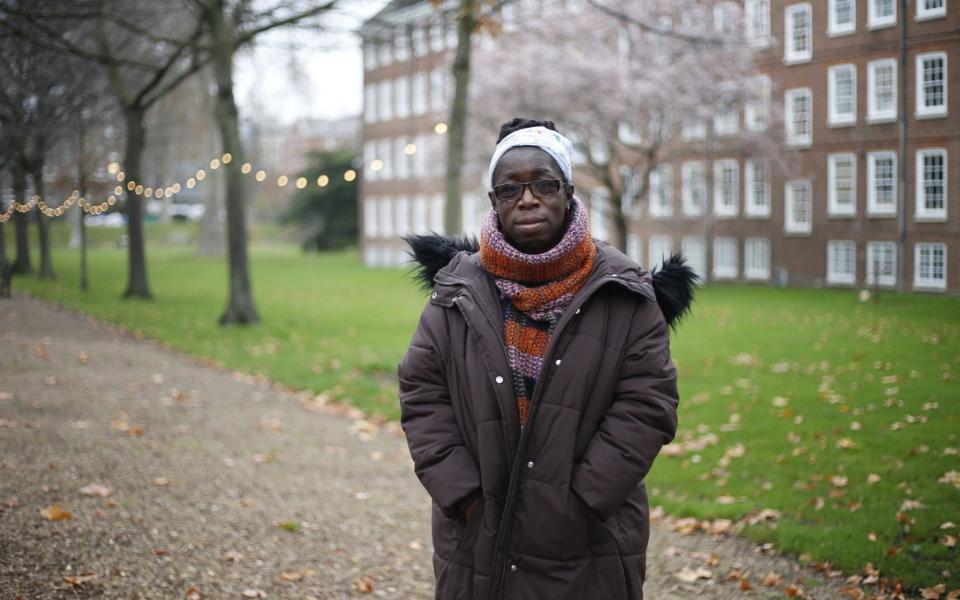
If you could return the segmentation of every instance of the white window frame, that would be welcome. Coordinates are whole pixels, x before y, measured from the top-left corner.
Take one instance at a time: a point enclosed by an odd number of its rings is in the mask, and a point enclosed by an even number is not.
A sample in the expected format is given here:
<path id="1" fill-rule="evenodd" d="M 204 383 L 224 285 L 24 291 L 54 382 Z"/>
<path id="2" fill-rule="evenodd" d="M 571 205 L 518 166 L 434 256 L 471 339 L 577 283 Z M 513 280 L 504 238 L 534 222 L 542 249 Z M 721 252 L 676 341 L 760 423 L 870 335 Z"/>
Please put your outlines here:
<path id="1" fill-rule="evenodd" d="M 836 153 L 828 155 L 828 215 L 832 217 L 855 217 L 857 209 L 857 159 L 854 153 Z M 850 179 L 850 188 L 851 200 L 848 205 L 840 204 L 837 183 L 837 163 L 842 160 L 848 160 L 851 166 Z"/>
<path id="2" fill-rule="evenodd" d="M 949 162 L 946 148 L 921 148 L 916 151 L 915 176 L 916 185 L 915 192 L 915 220 L 920 221 L 943 221 L 947 220 L 948 188 L 948 169 Z M 930 209 L 926 207 L 926 186 L 924 160 L 928 155 L 939 155 L 942 159 L 942 207 Z"/>
<path id="3" fill-rule="evenodd" d="M 379 224 L 380 236 L 386 238 L 393 237 L 394 233 L 393 199 L 388 196 L 381 196 L 379 200 L 378 220 Z"/>
<path id="4" fill-rule="evenodd" d="M 769 281 L 771 274 L 771 244 L 769 239 L 765 238 L 746 238 L 744 241 L 744 278 L 748 280 L 759 281 Z M 762 264 L 757 265 L 756 260 L 758 252 L 763 257 Z"/>
<path id="5" fill-rule="evenodd" d="M 375 141 L 371 140 L 365 140 L 363 147 L 363 173 L 365 180 L 372 181 L 376 179 L 378 174 L 371 166 L 376 157 L 377 150 Z"/>
<path id="6" fill-rule="evenodd" d="M 418 71 L 412 77 L 412 114 L 419 116 L 427 113 L 428 107 L 428 89 L 427 74 L 423 71 Z"/>
<path id="7" fill-rule="evenodd" d="M 395 213 L 395 228 L 397 236 L 402 236 L 411 233 L 410 212 L 410 199 L 406 196 L 400 196 L 396 198 Z"/>
<path id="8" fill-rule="evenodd" d="M 392 39 L 381 39 L 377 46 L 378 50 L 377 57 L 377 61 L 380 67 L 385 67 L 391 64 L 393 59 L 393 43 Z"/>
<path id="9" fill-rule="evenodd" d="M 772 84 L 769 75 L 760 75 L 752 79 L 750 88 L 751 96 L 745 104 L 744 113 L 744 125 L 747 130 L 756 132 L 766 130 L 769 122 Z"/>
<path id="10" fill-rule="evenodd" d="M 948 276 L 947 249 L 946 244 L 940 243 L 914 243 L 914 274 L 913 285 L 914 289 L 937 290 L 945 290 Z M 921 269 L 922 255 L 926 252 L 932 252 L 939 249 L 942 250 L 943 258 L 943 278 L 921 277 Z"/>
<path id="11" fill-rule="evenodd" d="M 898 0 L 890 0 L 893 10 L 891 16 L 878 16 L 876 13 L 876 5 L 878 0 L 867 0 L 868 8 L 868 28 L 871 30 L 895 26 L 897 22 L 897 8 Z"/>
<path id="12" fill-rule="evenodd" d="M 867 153 L 867 215 L 871 217 L 896 217 L 897 205 L 897 178 L 897 154 L 893 151 L 879 151 Z M 890 205 L 885 204 L 881 205 L 877 203 L 876 168 L 876 161 L 886 158 L 892 158 L 892 189 L 891 193 L 893 201 Z"/>
<path id="13" fill-rule="evenodd" d="M 590 192 L 590 212 L 589 224 L 592 237 L 604 240 L 608 239 L 609 234 L 608 219 L 608 215 L 611 196 L 609 189 L 603 186 L 594 188 Z"/>
<path id="14" fill-rule="evenodd" d="M 380 121 L 388 121 L 393 119 L 393 81 L 388 79 L 379 83 L 380 88 L 377 95 L 379 102 L 378 113 Z"/>
<path id="15" fill-rule="evenodd" d="M 706 122 L 702 118 L 696 117 L 684 119 L 681 129 L 681 133 L 684 140 L 701 140 L 706 138 L 707 128 Z"/>
<path id="16" fill-rule="evenodd" d="M 414 234 L 425 234 L 429 232 L 428 221 L 428 204 L 427 197 L 423 195 L 418 195 L 414 197 L 413 203 L 412 226 Z"/>
<path id="17" fill-rule="evenodd" d="M 784 63 L 789 65 L 810 62 L 812 59 L 813 41 L 812 30 L 813 32 L 812 13 L 812 9 L 810 3 L 797 3 L 785 7 L 784 12 Z M 806 37 L 807 46 L 806 50 L 798 51 L 794 46 L 794 23 L 797 15 L 804 12 L 806 13 L 807 23 L 807 30 Z"/>
<path id="18" fill-rule="evenodd" d="M 828 24 L 827 33 L 830 37 L 853 34 L 856 30 L 856 0 L 849 0 L 851 17 L 849 24 L 838 24 L 836 18 L 838 14 L 837 9 L 837 0 L 829 0 L 828 15 Z"/>
<path id="19" fill-rule="evenodd" d="M 655 235 L 650 237 L 648 244 L 649 245 L 648 260 L 649 261 L 648 270 L 652 269 L 655 267 L 659 268 L 664 260 L 670 257 L 672 253 L 672 240 L 670 236 L 666 235 Z"/>
<path id="20" fill-rule="evenodd" d="M 718 107 L 714 115 L 714 133 L 718 136 L 727 136 L 736 135 L 739 131 L 739 109 L 735 107 Z"/>
<path id="21" fill-rule="evenodd" d="M 855 64 L 842 64 L 829 67 L 827 76 L 828 82 L 828 123 L 830 127 L 851 126 L 857 123 L 857 76 Z M 837 95 L 838 91 L 837 78 L 842 74 L 849 74 L 851 85 L 850 112 L 840 113 L 837 105 L 839 99 Z"/>
<path id="22" fill-rule="evenodd" d="M 407 118 L 410 114 L 410 79 L 406 75 L 398 77 L 395 81 L 395 87 L 394 91 L 395 101 L 395 114 L 396 118 Z"/>
<path id="23" fill-rule="evenodd" d="M 367 83 L 364 88 L 364 119 L 366 123 L 375 123 L 377 119 L 377 83 Z"/>
<path id="24" fill-rule="evenodd" d="M 714 162 L 714 191 L 713 195 L 714 199 L 714 215 L 718 218 L 731 218 L 736 217 L 739 213 L 739 199 L 740 195 L 739 174 L 739 162 L 734 159 L 722 159 Z M 723 173 L 728 170 L 734 174 L 731 183 L 733 190 L 724 190 L 724 184 Z M 727 203 L 727 191 L 732 191 L 732 204 Z"/>
<path id="25" fill-rule="evenodd" d="M 788 145 L 795 147 L 809 147 L 812 143 L 813 115 L 813 105 L 812 90 L 809 88 L 793 88 L 785 91 L 785 120 L 786 140 Z M 795 128 L 794 102 L 796 98 L 801 96 L 805 96 L 807 100 L 807 133 L 802 135 L 796 133 Z"/>
<path id="26" fill-rule="evenodd" d="M 947 13 L 947 0 L 940 0 L 942 6 L 931 9 L 925 6 L 927 0 L 915 0 L 916 4 L 916 10 L 915 21 L 923 21 L 945 17 Z"/>
<path id="27" fill-rule="evenodd" d="M 915 91 L 916 105 L 916 117 L 919 119 L 943 117 L 947 116 L 949 82 L 948 77 L 949 70 L 947 53 L 940 51 L 920 54 L 916 56 L 915 71 L 916 87 Z M 931 59 L 938 59 L 942 60 L 943 67 L 942 71 L 943 75 L 942 85 L 943 89 L 943 104 L 931 107 L 924 106 L 924 62 Z"/>
<path id="28" fill-rule="evenodd" d="M 888 241 L 869 241 L 867 244 L 865 271 L 866 272 L 865 285 L 893 286 L 896 285 L 897 272 L 897 246 L 896 242 Z M 880 272 L 879 276 L 875 276 L 874 260 L 877 255 L 881 257 L 879 262 L 880 268 Z M 889 255 L 891 259 L 888 270 L 884 264 L 885 255 Z"/>
<path id="29" fill-rule="evenodd" d="M 745 161 L 744 172 L 744 215 L 749 218 L 769 218 L 771 209 L 771 193 L 770 166 L 769 162 L 762 159 L 749 159 Z M 765 175 L 761 190 L 757 190 L 758 184 L 756 180 L 756 165 L 762 165 Z M 758 191 L 762 192 L 766 200 L 763 205 L 755 203 Z"/>
<path id="30" fill-rule="evenodd" d="M 626 247 L 626 255 L 638 265 L 642 265 L 643 245 L 641 235 L 634 233 L 628 233 Z"/>
<path id="31" fill-rule="evenodd" d="M 438 66 L 430 72 L 430 109 L 434 111 L 443 111 L 446 107 L 446 96 L 444 76 L 444 70 Z"/>
<path id="32" fill-rule="evenodd" d="M 700 236 L 686 236 L 681 239 L 681 253 L 687 260 L 687 264 L 703 282 L 707 279 L 706 251 L 706 246 L 704 238 Z"/>
<path id="33" fill-rule="evenodd" d="M 654 169 L 650 172 L 649 193 L 649 214 L 651 218 L 656 219 L 669 218 L 673 216 L 673 170 L 671 165 L 667 164 L 663 164 Z"/>
<path id="34" fill-rule="evenodd" d="M 415 57 L 423 57 L 430 51 L 425 28 L 421 26 L 414 26 L 411 33 L 413 49 Z"/>
<path id="35" fill-rule="evenodd" d="M 889 58 L 869 62 L 867 68 L 868 91 L 867 96 L 868 111 L 867 118 L 868 123 L 882 123 L 891 122 L 897 120 L 898 104 L 898 70 L 896 58 Z M 878 110 L 877 103 L 876 86 L 877 70 L 882 67 L 890 67 L 892 79 L 891 92 L 891 107 L 885 111 Z"/>
<path id="36" fill-rule="evenodd" d="M 379 203 L 377 197 L 369 196 L 364 199 L 364 233 L 366 238 L 374 238 L 379 235 L 378 224 L 378 219 Z"/>
<path id="37" fill-rule="evenodd" d="M 393 178 L 393 157 L 392 144 L 390 138 L 387 138 L 379 140 L 379 158 L 381 161 L 381 169 L 377 176 L 379 179 L 388 180 Z"/>
<path id="38" fill-rule="evenodd" d="M 826 281 L 828 285 L 837 285 L 848 286 L 856 283 L 857 250 L 855 241 L 847 240 L 828 240 L 827 247 Z M 834 269 L 838 260 L 843 260 L 845 269 L 839 270 Z"/>
<path id="39" fill-rule="evenodd" d="M 771 13 L 770 4 L 770 0 L 746 0 L 745 7 L 745 20 L 746 36 L 750 45 L 755 48 L 767 48 L 770 44 L 770 17 Z"/>
<path id="40" fill-rule="evenodd" d="M 410 59 L 411 53 L 410 37 L 406 28 L 402 28 L 397 33 L 395 37 L 395 58 L 396 62 L 405 62 Z"/>
<path id="41" fill-rule="evenodd" d="M 685 216 L 703 216 L 707 198 L 706 173 L 703 162 L 699 161 L 684 162 L 681 169 L 682 173 L 682 211 Z M 694 189 L 694 182 L 701 196 L 701 201 L 699 206 L 693 205 Z M 700 175 L 698 179 L 695 183 L 693 177 L 696 172 Z"/>
<path id="42" fill-rule="evenodd" d="M 369 71 L 377 68 L 377 44 L 368 39 L 364 44 L 364 66 L 367 71 Z"/>
<path id="43" fill-rule="evenodd" d="M 405 153 L 405 149 L 408 142 L 405 138 L 395 138 L 393 141 L 393 147 L 395 160 L 394 167 L 395 177 L 398 179 L 407 179 L 410 175 L 411 157 Z"/>
<path id="44" fill-rule="evenodd" d="M 785 188 L 784 199 L 785 203 L 784 220 L 784 233 L 788 235 L 804 235 L 809 236 L 812 232 L 813 208 L 813 198 L 812 185 L 809 180 L 801 179 L 796 179 L 785 182 Z M 794 217 L 794 206 L 797 201 L 795 195 L 801 188 L 805 190 L 807 198 L 807 221 L 797 221 Z"/>
<path id="45" fill-rule="evenodd" d="M 443 234 L 445 233 L 444 215 L 445 203 L 445 197 L 441 194 L 436 194 L 430 199 L 429 214 L 429 226 L 432 232 Z"/>
<path id="46" fill-rule="evenodd" d="M 736 279 L 739 274 L 739 259 L 738 255 L 739 243 L 736 237 L 715 237 L 713 241 L 713 264 L 712 275 L 714 279 Z M 723 261 L 720 259 L 732 259 L 732 263 Z"/>

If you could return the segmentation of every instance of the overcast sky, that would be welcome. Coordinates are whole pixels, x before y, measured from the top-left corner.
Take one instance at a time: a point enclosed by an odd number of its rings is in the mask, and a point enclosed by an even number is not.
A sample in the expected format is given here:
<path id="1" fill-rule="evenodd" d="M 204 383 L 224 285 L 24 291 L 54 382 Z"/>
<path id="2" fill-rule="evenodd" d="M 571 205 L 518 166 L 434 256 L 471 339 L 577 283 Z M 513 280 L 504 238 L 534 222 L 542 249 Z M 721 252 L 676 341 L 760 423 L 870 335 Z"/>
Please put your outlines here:
<path id="1" fill-rule="evenodd" d="M 362 108 L 362 55 L 358 36 L 347 33 L 356 30 L 363 21 L 377 12 L 388 0 L 345 0 L 337 14 L 330 19 L 332 32 L 297 31 L 285 30 L 269 34 L 252 51 L 239 56 L 236 61 L 235 86 L 236 96 L 242 116 L 261 115 L 267 120 L 288 123 L 304 117 L 332 118 L 359 114 Z"/>

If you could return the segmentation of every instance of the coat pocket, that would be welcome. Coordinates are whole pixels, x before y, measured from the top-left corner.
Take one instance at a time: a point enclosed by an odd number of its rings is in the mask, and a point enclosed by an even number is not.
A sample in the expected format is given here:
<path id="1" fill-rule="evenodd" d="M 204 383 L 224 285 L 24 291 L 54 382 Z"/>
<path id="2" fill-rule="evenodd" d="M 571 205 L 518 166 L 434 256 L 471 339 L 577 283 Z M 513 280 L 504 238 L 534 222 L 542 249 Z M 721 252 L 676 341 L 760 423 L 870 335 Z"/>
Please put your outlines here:
<path id="1" fill-rule="evenodd" d="M 456 543 L 454 554 L 471 566 L 473 562 L 474 548 L 476 545 L 478 533 L 483 523 L 485 509 L 484 502 L 480 500 L 468 520 L 457 520 L 459 538 Z"/>

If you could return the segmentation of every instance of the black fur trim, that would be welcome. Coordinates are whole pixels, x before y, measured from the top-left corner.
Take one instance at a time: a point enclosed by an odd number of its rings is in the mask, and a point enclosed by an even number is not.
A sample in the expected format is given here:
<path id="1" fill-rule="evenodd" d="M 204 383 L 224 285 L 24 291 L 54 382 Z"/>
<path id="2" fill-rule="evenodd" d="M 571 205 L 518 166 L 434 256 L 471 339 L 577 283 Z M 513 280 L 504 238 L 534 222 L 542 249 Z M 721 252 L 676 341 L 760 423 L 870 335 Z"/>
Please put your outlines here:
<path id="1" fill-rule="evenodd" d="M 428 235 L 413 235 L 402 238 L 411 247 L 408 253 L 411 257 L 410 262 L 414 262 L 413 273 L 414 279 L 418 281 L 422 289 L 427 290 L 433 288 L 435 275 L 449 263 L 456 254 L 462 251 L 473 253 L 479 251 L 479 241 L 474 237 L 448 237 L 433 233 Z"/>
<path id="2" fill-rule="evenodd" d="M 659 270 L 655 266 L 652 272 L 655 294 L 659 305 L 669 326 L 675 328 L 684 317 L 688 315 L 694 298 L 694 290 L 700 278 L 686 263 L 686 259 L 681 255 L 675 254 L 664 260 Z"/>

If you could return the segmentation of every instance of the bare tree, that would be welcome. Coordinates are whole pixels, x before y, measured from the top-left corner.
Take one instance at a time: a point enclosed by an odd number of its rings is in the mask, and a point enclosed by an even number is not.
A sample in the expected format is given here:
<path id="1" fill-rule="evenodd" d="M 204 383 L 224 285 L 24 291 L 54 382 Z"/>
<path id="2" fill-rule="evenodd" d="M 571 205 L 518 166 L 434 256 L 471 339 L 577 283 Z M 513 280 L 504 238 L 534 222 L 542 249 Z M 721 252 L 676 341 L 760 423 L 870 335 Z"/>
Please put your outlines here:
<path id="1" fill-rule="evenodd" d="M 488 132 L 507 117 L 521 115 L 554 120 L 574 141 L 589 176 L 611 192 L 606 211 L 615 231 L 614 244 L 623 249 L 626 244 L 626 208 L 648 196 L 651 172 L 683 146 L 679 141 L 681 130 L 692 123 L 711 121 L 716 115 L 756 101 L 751 49 L 740 39 L 737 8 L 714 11 L 714 3 L 701 0 L 679 0 L 669 3 L 645 3 L 611 0 L 603 4 L 593 3 L 574 14 L 560 12 L 522 22 L 523 35 L 504 34 L 494 51 L 481 53 L 476 59 L 474 95 L 475 117 L 479 130 Z M 760 131 L 742 130 L 727 142 L 745 149 L 758 146 L 774 150 L 772 126 Z"/>

